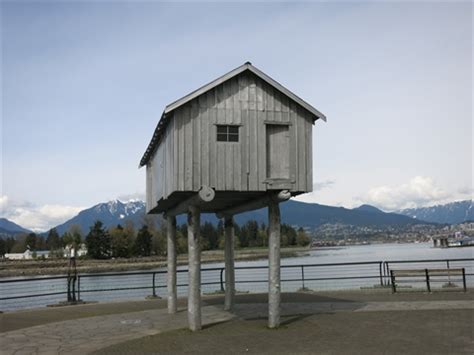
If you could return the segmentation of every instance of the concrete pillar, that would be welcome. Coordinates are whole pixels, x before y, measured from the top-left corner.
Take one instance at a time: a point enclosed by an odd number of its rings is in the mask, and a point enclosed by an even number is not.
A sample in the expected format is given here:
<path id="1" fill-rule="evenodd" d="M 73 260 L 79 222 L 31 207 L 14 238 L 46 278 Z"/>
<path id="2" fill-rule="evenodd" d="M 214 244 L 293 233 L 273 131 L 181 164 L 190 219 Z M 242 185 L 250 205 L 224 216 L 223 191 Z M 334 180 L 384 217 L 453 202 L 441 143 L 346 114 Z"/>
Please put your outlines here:
<path id="1" fill-rule="evenodd" d="M 280 211 L 278 202 L 273 201 L 268 205 L 269 219 L 269 278 L 269 315 L 268 324 L 269 328 L 275 328 L 279 326 L 280 322 Z"/>
<path id="2" fill-rule="evenodd" d="M 168 300 L 168 313 L 172 314 L 177 312 L 177 284 L 176 261 L 176 218 L 173 216 L 166 216 L 167 226 L 167 278 Z"/>
<path id="3" fill-rule="evenodd" d="M 225 237 L 225 304 L 224 309 L 229 311 L 233 309 L 234 304 L 235 292 L 235 280 L 234 257 L 234 224 L 232 216 L 226 216 L 224 220 L 225 234 L 224 239 Z"/>
<path id="4" fill-rule="evenodd" d="M 200 268 L 201 264 L 200 255 L 200 237 L 199 233 L 200 225 L 200 212 L 198 208 L 194 206 L 190 206 L 188 214 L 188 257 L 189 261 L 188 272 L 189 277 L 188 288 L 188 322 L 190 330 L 195 331 L 201 329 L 201 279 Z"/>

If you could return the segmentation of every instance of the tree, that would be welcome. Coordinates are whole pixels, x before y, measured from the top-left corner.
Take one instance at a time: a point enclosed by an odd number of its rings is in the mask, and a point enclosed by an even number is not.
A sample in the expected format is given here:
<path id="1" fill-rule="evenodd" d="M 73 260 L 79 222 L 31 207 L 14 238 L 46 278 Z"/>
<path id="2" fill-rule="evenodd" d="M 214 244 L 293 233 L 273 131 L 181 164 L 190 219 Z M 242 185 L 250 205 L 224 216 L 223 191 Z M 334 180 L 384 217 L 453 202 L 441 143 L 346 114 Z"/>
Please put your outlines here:
<path id="1" fill-rule="evenodd" d="M 153 235 L 152 238 L 152 248 L 155 255 L 165 255 L 166 253 L 167 248 L 166 239 L 166 232 L 164 228 L 159 229 L 161 230 L 156 230 Z"/>
<path id="2" fill-rule="evenodd" d="M 102 221 L 96 221 L 90 229 L 90 231 L 86 237 L 86 245 L 88 250 L 88 254 L 91 258 L 98 259 L 105 259 L 110 257 L 110 252 L 111 246 L 110 237 L 108 233 L 103 226 Z"/>
<path id="3" fill-rule="evenodd" d="M 83 233 L 81 228 L 80 225 L 76 224 L 72 224 L 74 225 L 71 225 L 68 231 L 71 237 L 71 242 L 75 248 L 78 248 L 82 243 L 83 237 Z"/>
<path id="4" fill-rule="evenodd" d="M 310 244 L 310 239 L 304 229 L 300 227 L 298 230 L 296 240 L 297 245 L 302 246 L 306 246 Z"/>
<path id="5" fill-rule="evenodd" d="M 133 241 L 132 236 L 130 230 L 125 230 L 120 224 L 115 228 L 111 228 L 109 232 L 110 234 L 111 252 L 113 257 L 121 257 L 126 258 L 130 257 L 132 253 Z"/>
<path id="6" fill-rule="evenodd" d="M 1 238 L 0 239 L 0 258 L 3 258 L 4 256 L 7 252 L 7 246 L 5 241 Z"/>
<path id="7" fill-rule="evenodd" d="M 47 249 L 51 251 L 56 250 L 61 248 L 61 241 L 59 235 L 56 230 L 57 229 L 53 228 L 49 230 L 46 242 Z"/>
<path id="8" fill-rule="evenodd" d="M 177 230 L 176 235 L 177 254 L 184 254 L 188 252 L 188 247 L 187 234 L 183 234 L 182 230 Z"/>
<path id="9" fill-rule="evenodd" d="M 34 233 L 29 233 L 26 238 L 25 241 L 25 249 L 36 250 L 37 244 L 37 235 Z"/>
<path id="10" fill-rule="evenodd" d="M 135 240 L 134 246 L 134 250 L 137 255 L 142 256 L 150 256 L 152 248 L 152 235 L 149 231 L 147 225 L 143 225 L 143 226 L 139 231 Z"/>

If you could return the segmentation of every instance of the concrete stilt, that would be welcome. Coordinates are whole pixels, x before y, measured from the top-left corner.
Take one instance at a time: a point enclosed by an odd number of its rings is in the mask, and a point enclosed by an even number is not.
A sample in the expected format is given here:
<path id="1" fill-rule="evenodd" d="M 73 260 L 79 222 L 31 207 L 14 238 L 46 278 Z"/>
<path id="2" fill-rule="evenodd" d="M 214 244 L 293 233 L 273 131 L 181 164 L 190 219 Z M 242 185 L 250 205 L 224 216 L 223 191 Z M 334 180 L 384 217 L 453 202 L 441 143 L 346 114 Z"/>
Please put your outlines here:
<path id="1" fill-rule="evenodd" d="M 168 300 L 168 313 L 172 314 L 177 312 L 177 284 L 176 261 L 176 218 L 173 216 L 166 216 L 167 226 L 167 278 Z"/>
<path id="2" fill-rule="evenodd" d="M 272 202 L 268 205 L 269 217 L 269 293 L 269 311 L 268 328 L 275 328 L 279 326 L 280 322 L 280 211 L 278 202 Z"/>
<path id="3" fill-rule="evenodd" d="M 225 304 L 224 309 L 229 311 L 233 309 L 234 304 L 235 292 L 235 281 L 234 258 L 234 224 L 232 216 L 226 216 L 224 220 L 225 232 Z"/>
<path id="4" fill-rule="evenodd" d="M 199 233 L 200 225 L 200 212 L 198 208 L 194 206 L 190 206 L 188 214 L 188 257 L 189 261 L 188 272 L 189 277 L 188 288 L 188 322 L 190 330 L 195 331 L 201 329 L 201 279 L 200 268 L 201 264 L 200 255 L 200 237 Z"/>

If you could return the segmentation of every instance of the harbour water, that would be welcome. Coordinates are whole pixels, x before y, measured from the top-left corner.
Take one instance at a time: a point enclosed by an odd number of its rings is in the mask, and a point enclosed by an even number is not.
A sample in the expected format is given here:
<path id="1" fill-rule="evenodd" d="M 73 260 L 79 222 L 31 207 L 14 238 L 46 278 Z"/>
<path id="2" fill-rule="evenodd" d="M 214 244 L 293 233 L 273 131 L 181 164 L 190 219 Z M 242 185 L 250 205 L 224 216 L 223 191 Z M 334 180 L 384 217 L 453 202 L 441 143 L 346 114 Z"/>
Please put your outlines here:
<path id="1" fill-rule="evenodd" d="M 292 292 L 303 288 L 317 291 L 326 290 L 356 289 L 378 287 L 388 281 L 386 273 L 381 279 L 381 262 L 419 260 L 474 259 L 474 247 L 448 248 L 433 248 L 431 243 L 420 243 L 418 244 L 380 244 L 326 248 L 311 250 L 300 256 L 282 259 L 281 266 L 282 291 Z M 119 275 L 107 275 L 98 277 L 92 274 L 81 275 L 81 299 L 85 301 L 106 301 L 136 299 L 142 299 L 152 294 L 153 276 L 155 280 L 155 293 L 162 297 L 166 297 L 166 274 L 164 269 L 156 269 L 157 274 L 147 273 L 137 275 L 124 272 Z M 19 309 L 40 307 L 65 300 L 66 281 L 64 278 L 52 280 L 42 280 L 40 276 L 36 282 L 0 283 L 0 297 L 6 297 L 49 293 L 49 296 L 31 297 L 18 299 L 0 300 L 0 310 L 5 311 Z M 267 292 L 268 261 L 264 260 L 236 261 L 236 289 L 241 292 Z M 202 292 L 206 294 L 222 291 L 221 276 L 224 263 L 202 264 Z M 451 262 L 450 267 L 466 267 L 468 287 L 474 286 L 474 260 L 469 261 Z M 178 274 L 178 296 L 187 296 L 187 266 L 180 266 Z M 398 264 L 392 264 L 397 266 L 443 268 L 447 266 L 446 260 L 434 263 Z M 320 264 L 363 263 L 351 265 L 322 265 Z M 305 283 L 300 280 L 304 277 Z M 62 294 L 52 295 L 57 292 Z"/>

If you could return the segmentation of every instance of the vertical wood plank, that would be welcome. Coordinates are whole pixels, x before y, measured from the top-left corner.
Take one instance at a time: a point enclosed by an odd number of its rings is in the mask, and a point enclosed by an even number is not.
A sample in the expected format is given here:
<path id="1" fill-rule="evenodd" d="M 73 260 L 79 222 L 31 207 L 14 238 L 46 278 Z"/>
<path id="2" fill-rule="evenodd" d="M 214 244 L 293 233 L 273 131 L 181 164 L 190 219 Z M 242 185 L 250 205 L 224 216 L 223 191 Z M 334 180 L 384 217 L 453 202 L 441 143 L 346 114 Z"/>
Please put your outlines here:
<path id="1" fill-rule="evenodd" d="M 269 111 L 273 111 L 275 110 L 274 105 L 274 92 L 273 87 L 272 87 L 267 84 L 267 94 L 268 92 L 267 98 L 268 102 L 267 103 L 267 110 Z"/>
<path id="2" fill-rule="evenodd" d="M 250 75 L 249 78 L 249 109 L 252 110 L 256 110 L 256 88 L 255 77 L 252 75 Z"/>
<path id="3" fill-rule="evenodd" d="M 306 191 L 312 191 L 313 179 L 313 174 L 312 147 L 312 131 L 313 127 L 311 114 L 307 113 L 307 117 L 306 122 L 307 126 L 306 133 L 306 158 L 307 180 Z"/>
<path id="4" fill-rule="evenodd" d="M 216 98 L 216 105 L 218 109 L 225 109 L 225 100 L 224 91 L 224 87 L 221 83 L 221 85 L 219 85 L 215 88 Z"/>
<path id="5" fill-rule="evenodd" d="M 240 144 L 241 150 L 241 183 L 240 190 L 245 191 L 249 189 L 247 182 L 248 174 L 248 163 L 249 159 L 248 154 L 249 148 L 248 150 L 249 141 L 248 136 L 249 138 L 249 127 L 248 114 L 247 110 L 241 110 L 242 120 L 242 125 L 239 131 L 239 138 L 241 142 Z"/>
<path id="6" fill-rule="evenodd" d="M 217 190 L 222 191 L 226 190 L 226 170 L 225 172 L 226 166 L 226 157 L 225 144 L 221 144 L 221 142 L 217 142 L 216 146 L 217 150 Z"/>
<path id="7" fill-rule="evenodd" d="M 304 115 L 301 108 L 297 105 L 297 123 L 298 139 L 297 143 L 298 147 L 298 165 L 299 169 L 298 182 L 298 187 L 299 191 L 304 191 L 306 184 L 306 154 L 304 124 L 305 120 Z"/>
<path id="8" fill-rule="evenodd" d="M 216 132 L 216 128 L 215 124 L 217 119 L 217 109 L 213 108 L 213 109 L 209 110 L 209 130 L 210 136 L 209 143 L 210 151 L 209 155 L 210 179 L 210 187 L 215 187 L 216 189 L 218 184 L 217 179 L 217 151 Z"/>
<path id="9" fill-rule="evenodd" d="M 264 110 L 263 101 L 263 93 L 262 82 L 260 79 L 256 78 L 256 97 L 257 109 L 258 111 L 262 111 Z"/>
<path id="10" fill-rule="evenodd" d="M 201 172 L 201 177 L 202 185 L 210 186 L 210 181 L 209 176 L 210 172 L 209 163 L 209 134 L 210 130 L 209 119 L 209 111 L 207 108 L 203 108 L 200 110 L 201 120 L 201 165 L 202 163 Z"/>
<path id="11" fill-rule="evenodd" d="M 185 186 L 184 182 L 185 178 L 185 146 L 184 142 L 185 132 L 185 128 L 183 114 L 183 108 L 179 108 L 176 113 L 176 117 L 178 126 L 178 144 L 179 164 L 178 179 L 179 187 L 179 191 L 185 191 Z"/>
<path id="12" fill-rule="evenodd" d="M 225 169 L 221 170 L 222 174 L 225 174 L 225 188 L 228 192 L 234 189 L 233 183 L 234 171 L 234 163 L 233 146 L 234 144 L 225 142 L 221 144 L 223 145 L 225 150 L 225 155 L 224 168 Z"/>
<path id="13" fill-rule="evenodd" d="M 258 191 L 258 146 L 257 127 L 256 110 L 249 110 L 249 137 L 250 141 L 249 144 L 249 185 L 251 191 Z"/>
<path id="14" fill-rule="evenodd" d="M 193 175 L 193 129 L 191 117 L 191 107 L 188 105 L 184 105 L 183 108 L 184 118 L 185 140 L 183 143 L 185 150 L 185 176 L 184 185 L 185 191 L 192 191 L 193 189 L 192 179 Z"/>
<path id="15" fill-rule="evenodd" d="M 248 76 L 244 73 L 239 76 L 239 86 L 240 96 L 241 106 L 242 110 L 247 110 L 248 108 L 249 95 Z"/>
<path id="16" fill-rule="evenodd" d="M 290 124 L 291 122 L 290 131 L 290 136 L 292 140 L 290 146 L 290 157 L 292 157 L 290 161 L 290 165 L 293 176 L 293 181 L 295 181 L 294 188 L 295 191 L 299 191 L 299 182 L 298 178 L 299 174 L 298 153 L 298 129 L 297 131 L 298 123 L 298 119 L 296 111 L 296 105 L 290 102 Z"/>
<path id="17" fill-rule="evenodd" d="M 191 117 L 190 117 L 192 129 L 193 143 L 193 150 L 192 154 L 193 158 L 192 183 L 193 191 L 197 191 L 202 185 L 200 180 L 201 174 L 201 152 L 200 148 L 201 136 L 201 118 L 199 112 L 199 103 L 196 99 L 192 100 L 191 111 Z"/>
<path id="18" fill-rule="evenodd" d="M 232 144 L 233 154 L 233 190 L 238 191 L 242 190 L 241 189 L 241 170 L 242 172 L 241 163 L 241 154 L 240 143 L 236 144 Z"/>
<path id="19" fill-rule="evenodd" d="M 266 180 L 267 175 L 266 170 L 266 143 L 267 145 L 266 138 L 266 131 L 265 127 L 264 120 L 265 113 L 261 111 L 257 111 L 257 140 L 258 167 L 257 165 L 258 173 L 258 190 L 266 190 L 266 184 L 262 183 Z"/>

